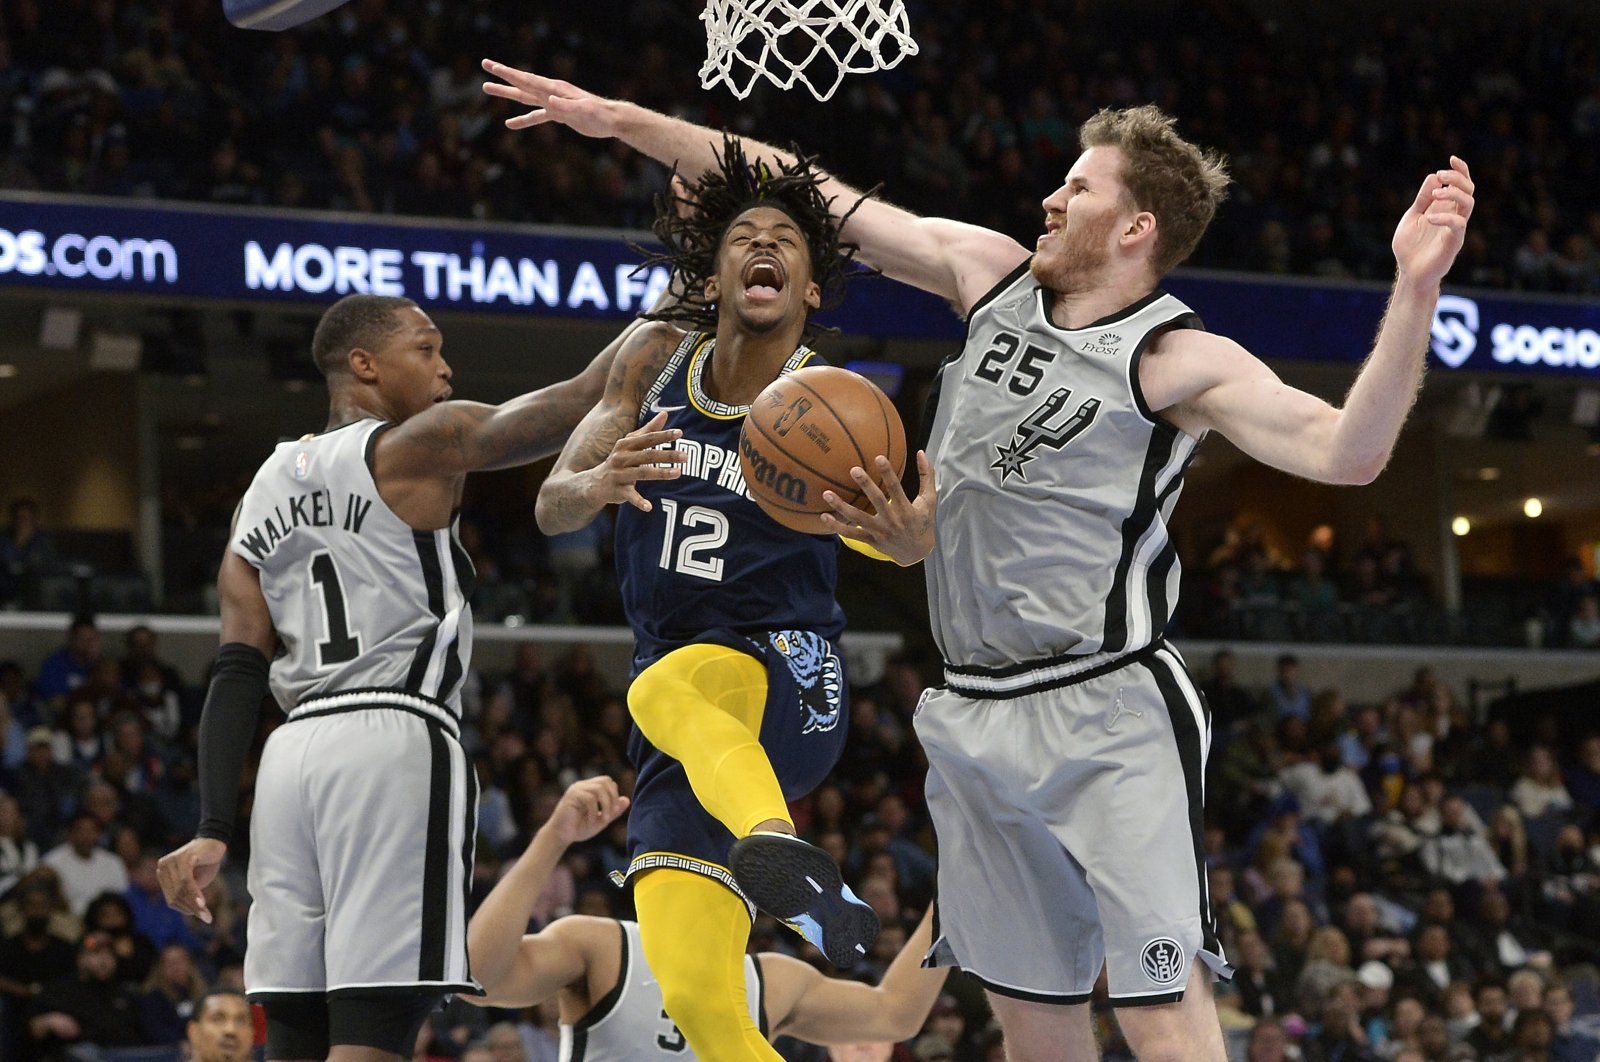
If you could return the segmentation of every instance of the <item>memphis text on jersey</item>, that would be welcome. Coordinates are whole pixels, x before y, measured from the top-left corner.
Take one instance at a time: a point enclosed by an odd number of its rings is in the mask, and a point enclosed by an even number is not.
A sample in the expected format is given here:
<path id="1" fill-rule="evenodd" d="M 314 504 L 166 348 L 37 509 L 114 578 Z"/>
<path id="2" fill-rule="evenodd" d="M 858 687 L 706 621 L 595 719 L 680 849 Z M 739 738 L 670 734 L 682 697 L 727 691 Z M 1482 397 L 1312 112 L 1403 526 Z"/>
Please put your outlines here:
<path id="1" fill-rule="evenodd" d="M 349 533 L 359 534 L 366 516 L 373 504 L 372 500 L 355 493 L 344 495 L 341 506 L 336 504 L 332 491 L 326 489 L 293 495 L 273 505 L 272 516 L 243 534 L 238 543 L 259 563 L 272 552 L 300 526 L 330 528 L 336 526 Z"/>

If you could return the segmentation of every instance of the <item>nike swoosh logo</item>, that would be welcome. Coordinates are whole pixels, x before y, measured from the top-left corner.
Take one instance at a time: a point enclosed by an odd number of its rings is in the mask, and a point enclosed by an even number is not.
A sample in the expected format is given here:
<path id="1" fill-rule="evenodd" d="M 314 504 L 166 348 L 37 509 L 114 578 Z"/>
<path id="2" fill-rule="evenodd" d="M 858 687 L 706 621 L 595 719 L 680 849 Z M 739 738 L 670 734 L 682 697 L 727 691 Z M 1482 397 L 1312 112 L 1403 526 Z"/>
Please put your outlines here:
<path id="1" fill-rule="evenodd" d="M 652 401 L 648 408 L 649 413 L 673 412 L 682 410 L 688 407 L 684 405 L 663 406 L 657 401 Z"/>

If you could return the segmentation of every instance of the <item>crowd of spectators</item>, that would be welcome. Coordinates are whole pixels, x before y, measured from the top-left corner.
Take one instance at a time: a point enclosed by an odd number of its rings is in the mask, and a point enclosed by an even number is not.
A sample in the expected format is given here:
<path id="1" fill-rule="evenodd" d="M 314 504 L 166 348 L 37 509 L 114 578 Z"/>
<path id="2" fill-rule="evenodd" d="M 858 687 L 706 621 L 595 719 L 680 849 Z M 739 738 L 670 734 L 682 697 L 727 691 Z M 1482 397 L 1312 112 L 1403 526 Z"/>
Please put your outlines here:
<path id="1" fill-rule="evenodd" d="M 963 218 L 1031 239 L 1040 227 L 1040 201 L 1074 158 L 1076 127 L 1098 107 L 1154 101 L 1176 114 L 1190 137 L 1230 154 L 1238 184 L 1196 260 L 1198 265 L 1335 277 L 1387 278 L 1390 234 L 1423 175 L 1455 152 L 1472 162 L 1479 192 L 1473 227 L 1452 279 L 1474 285 L 1583 293 L 1600 290 L 1600 213 L 1587 193 L 1600 179 L 1600 58 L 1595 23 L 1571 5 L 1406 6 L 1365 19 L 1309 4 L 1282 18 L 1236 0 L 1106 7 L 1078 0 L 1042 5 L 1016 0 L 947 0 L 909 5 L 920 54 L 884 76 L 852 79 L 830 104 L 764 87 L 744 103 L 699 89 L 696 74 L 706 47 L 693 5 L 641 0 L 626 7 L 488 0 L 459 4 L 358 0 L 300 31 L 266 36 L 231 29 L 215 0 L 9 0 L 0 5 L 0 187 L 350 211 L 638 227 L 664 175 L 627 150 L 548 127 L 510 134 L 499 124 L 509 108 L 481 96 L 477 59 L 487 54 L 567 78 L 599 92 L 782 139 L 792 136 L 864 186 L 884 181 L 889 195 L 919 210 Z"/>
<path id="2" fill-rule="evenodd" d="M 1242 687 L 1231 652 L 1212 659 L 1203 688 L 1213 717 L 1205 846 L 1212 903 L 1237 979 L 1218 988 L 1218 1008 L 1239 1057 L 1357 1062 L 1595 1062 L 1600 1053 L 1600 776 L 1600 732 L 1563 730 L 1560 718 L 1476 721 L 1427 667 L 1385 703 L 1351 705 L 1285 656 L 1267 689 Z M 244 833 L 207 897 L 215 922 L 188 921 L 164 907 L 154 877 L 154 857 L 191 835 L 199 817 L 194 775 L 198 690 L 162 661 L 154 634 L 137 627 L 114 656 L 91 621 L 77 621 L 60 649 L 31 669 L 0 663 L 0 1008 L 13 1057 L 51 1059 L 84 1040 L 110 1046 L 176 1044 L 194 1002 L 209 986 L 238 986 L 245 943 Z M 630 721 L 618 684 L 581 645 L 552 661 L 526 642 L 505 675 L 468 674 L 463 737 L 482 793 L 472 902 L 480 901 L 576 778 L 604 771 L 631 789 L 626 744 Z M 872 684 L 853 689 L 849 742 L 831 779 L 792 810 L 801 833 L 832 853 L 886 926 L 871 954 L 848 976 L 879 977 L 933 896 L 936 853 L 921 794 L 925 763 L 909 722 L 926 677 L 914 658 L 894 657 Z M 468 1062 L 497 1044 L 524 1062 L 555 1058 L 554 1008 L 494 1013 L 454 1003 L 431 1019 L 418 1054 Z M 568 854 L 536 904 L 535 928 L 571 912 L 628 917 L 629 899 L 607 877 L 626 865 L 626 821 Z M 897 1060 L 989 1061 L 1002 1051 L 976 986 L 955 976 L 920 1036 L 896 1048 Z M 822 960 L 769 920 L 760 921 L 755 944 Z M 1113 1019 L 1099 1013 L 1108 1058 L 1126 1058 Z M 821 1062 L 821 1050 L 784 1042 L 786 1058 Z M 260 739 L 282 719 L 264 711 Z"/>
<path id="3" fill-rule="evenodd" d="M 1317 641 L 1418 641 L 1417 620 L 1434 599 L 1404 540 L 1392 536 L 1381 516 L 1368 519 L 1361 541 L 1351 550 L 1341 549 L 1330 524 L 1316 526 L 1299 555 L 1288 556 L 1273 547 L 1264 524 L 1234 521 L 1190 574 L 1192 590 L 1183 619 L 1186 631 L 1200 636 Z"/>

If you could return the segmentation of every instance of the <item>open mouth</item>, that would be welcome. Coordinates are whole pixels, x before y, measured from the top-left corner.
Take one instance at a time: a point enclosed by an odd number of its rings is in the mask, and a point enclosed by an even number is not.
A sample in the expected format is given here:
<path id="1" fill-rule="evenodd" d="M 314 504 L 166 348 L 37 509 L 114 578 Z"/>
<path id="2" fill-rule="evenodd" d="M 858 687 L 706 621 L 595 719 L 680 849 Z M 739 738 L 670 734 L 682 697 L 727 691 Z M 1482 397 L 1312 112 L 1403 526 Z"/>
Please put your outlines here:
<path id="1" fill-rule="evenodd" d="M 761 256 L 753 258 L 747 263 L 743 276 L 746 298 L 757 303 L 775 300 L 784 288 L 786 280 L 781 264 L 776 258 Z"/>
<path id="2" fill-rule="evenodd" d="M 453 389 L 447 388 L 439 394 L 433 399 L 434 405 L 448 401 L 453 395 Z"/>

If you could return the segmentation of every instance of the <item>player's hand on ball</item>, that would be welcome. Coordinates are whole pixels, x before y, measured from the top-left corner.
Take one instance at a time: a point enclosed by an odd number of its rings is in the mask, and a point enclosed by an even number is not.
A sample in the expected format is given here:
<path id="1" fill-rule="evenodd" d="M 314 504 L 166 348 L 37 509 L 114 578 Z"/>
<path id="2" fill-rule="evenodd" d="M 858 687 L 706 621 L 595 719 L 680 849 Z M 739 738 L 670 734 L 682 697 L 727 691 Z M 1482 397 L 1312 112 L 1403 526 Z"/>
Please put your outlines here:
<path id="1" fill-rule="evenodd" d="M 616 107 L 613 101 L 595 95 L 564 81 L 545 77 L 484 58 L 481 68 L 501 81 L 486 81 L 482 87 L 486 94 L 530 106 L 533 110 L 507 120 L 505 124 L 509 129 L 520 130 L 554 121 L 565 125 L 585 136 L 602 138 L 615 136 Z"/>
<path id="2" fill-rule="evenodd" d="M 931 465 L 924 451 L 918 451 L 916 457 L 918 473 L 918 494 L 914 500 L 908 498 L 888 459 L 880 455 L 875 461 L 877 477 L 871 476 L 860 466 L 851 469 L 852 477 L 862 489 L 875 512 L 869 513 L 845 502 L 833 491 L 825 491 L 823 497 L 834 512 L 822 514 L 821 520 L 830 531 L 870 545 L 902 566 L 914 565 L 924 559 L 933 549 L 937 491 Z"/>
<path id="3" fill-rule="evenodd" d="M 563 844 L 569 845 L 593 838 L 625 812 L 630 804 L 629 798 L 621 795 L 614 780 L 606 775 L 577 781 L 567 789 L 547 823 L 547 828 L 552 829 Z"/>
<path id="4" fill-rule="evenodd" d="M 161 858 L 157 865 L 158 879 L 168 906 L 187 915 L 195 916 L 208 925 L 213 919 L 203 895 L 205 889 L 216 877 L 227 851 L 226 843 L 213 838 L 195 838 L 183 846 Z"/>
<path id="5" fill-rule="evenodd" d="M 686 455 L 678 451 L 664 448 L 682 436 L 680 429 L 664 429 L 667 413 L 660 412 L 643 426 L 619 439 L 606 459 L 588 473 L 590 497 L 600 505 L 628 503 L 644 512 L 652 511 L 653 505 L 638 492 L 637 483 L 647 480 L 667 480 L 679 478 Z"/>

